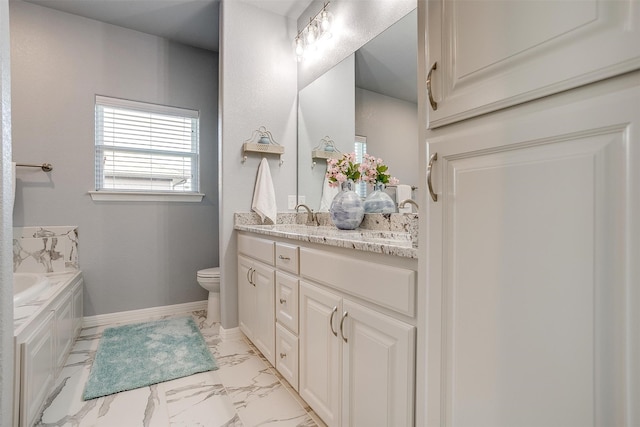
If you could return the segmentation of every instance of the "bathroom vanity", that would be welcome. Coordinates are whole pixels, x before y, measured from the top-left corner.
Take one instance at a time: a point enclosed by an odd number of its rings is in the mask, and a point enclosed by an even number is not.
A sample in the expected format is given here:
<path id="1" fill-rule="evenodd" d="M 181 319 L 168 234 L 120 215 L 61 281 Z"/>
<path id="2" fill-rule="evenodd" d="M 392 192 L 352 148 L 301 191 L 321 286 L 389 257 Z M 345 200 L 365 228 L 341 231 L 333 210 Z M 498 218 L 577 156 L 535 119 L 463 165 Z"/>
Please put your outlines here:
<path id="1" fill-rule="evenodd" d="M 331 227 L 317 227 L 293 224 L 281 224 L 270 226 L 235 224 L 238 231 L 238 263 L 239 321 L 242 331 L 328 426 L 376 425 L 407 426 L 414 424 L 415 363 L 417 303 L 416 298 L 417 251 L 409 233 L 374 230 L 341 231 Z"/>

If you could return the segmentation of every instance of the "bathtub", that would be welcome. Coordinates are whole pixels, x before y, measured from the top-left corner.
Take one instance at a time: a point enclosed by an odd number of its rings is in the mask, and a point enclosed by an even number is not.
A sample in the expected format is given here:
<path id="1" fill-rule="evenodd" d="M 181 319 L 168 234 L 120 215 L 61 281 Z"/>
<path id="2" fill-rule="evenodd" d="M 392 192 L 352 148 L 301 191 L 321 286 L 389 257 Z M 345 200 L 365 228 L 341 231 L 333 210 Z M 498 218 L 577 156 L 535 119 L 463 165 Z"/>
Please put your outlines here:
<path id="1" fill-rule="evenodd" d="M 13 300 L 14 308 L 27 303 L 35 299 L 49 288 L 50 284 L 49 278 L 41 274 L 31 273 L 14 273 L 13 280 L 14 295 Z"/>

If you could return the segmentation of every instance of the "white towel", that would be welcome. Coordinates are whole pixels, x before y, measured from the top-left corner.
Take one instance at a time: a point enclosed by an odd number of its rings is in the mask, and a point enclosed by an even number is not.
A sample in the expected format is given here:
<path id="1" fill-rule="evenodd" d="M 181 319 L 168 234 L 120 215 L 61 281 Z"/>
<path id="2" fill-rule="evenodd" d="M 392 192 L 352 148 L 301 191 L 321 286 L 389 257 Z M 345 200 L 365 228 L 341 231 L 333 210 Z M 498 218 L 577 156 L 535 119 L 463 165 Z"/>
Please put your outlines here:
<path id="1" fill-rule="evenodd" d="M 325 172 L 325 176 L 323 182 L 322 193 L 319 211 L 328 212 L 334 198 L 340 191 L 340 187 L 333 187 L 329 186 L 329 181 Z"/>
<path id="2" fill-rule="evenodd" d="M 263 223 L 264 223 L 265 217 L 270 219 L 276 225 L 277 211 L 275 193 L 268 162 L 264 157 L 260 163 L 257 175 L 252 204 L 252 210 L 259 214 Z"/>
<path id="3" fill-rule="evenodd" d="M 410 185 L 402 184 L 398 184 L 396 190 L 396 202 L 398 205 L 401 201 L 412 198 L 412 190 Z M 399 208 L 399 213 L 412 213 L 412 204 L 406 204 L 404 208 Z"/>

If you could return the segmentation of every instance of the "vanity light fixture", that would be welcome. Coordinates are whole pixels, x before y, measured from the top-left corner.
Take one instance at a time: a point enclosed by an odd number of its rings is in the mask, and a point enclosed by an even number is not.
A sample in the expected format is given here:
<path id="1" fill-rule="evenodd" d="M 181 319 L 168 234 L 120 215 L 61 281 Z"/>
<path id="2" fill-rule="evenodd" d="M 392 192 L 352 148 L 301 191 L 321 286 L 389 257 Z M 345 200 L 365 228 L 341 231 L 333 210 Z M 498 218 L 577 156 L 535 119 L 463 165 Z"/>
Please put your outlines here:
<path id="1" fill-rule="evenodd" d="M 309 23 L 297 34 L 294 40 L 294 47 L 297 60 L 301 62 L 309 52 L 315 52 L 318 48 L 318 44 L 331 37 L 331 32 L 332 16 L 328 9 L 330 2 L 327 2 L 317 14 L 309 19 Z"/>

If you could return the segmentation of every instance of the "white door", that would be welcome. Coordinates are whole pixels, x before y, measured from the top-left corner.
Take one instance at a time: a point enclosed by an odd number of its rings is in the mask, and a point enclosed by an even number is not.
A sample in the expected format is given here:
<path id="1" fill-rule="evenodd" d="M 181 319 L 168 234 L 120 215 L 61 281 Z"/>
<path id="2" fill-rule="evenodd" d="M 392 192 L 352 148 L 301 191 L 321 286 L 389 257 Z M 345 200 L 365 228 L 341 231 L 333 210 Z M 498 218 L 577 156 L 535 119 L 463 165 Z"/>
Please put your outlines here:
<path id="1" fill-rule="evenodd" d="M 437 63 L 437 67 L 431 72 L 432 97 L 437 103 L 437 109 L 428 106 L 428 123 L 431 128 L 527 101 L 640 68 L 640 8 L 636 0 L 597 1 L 593 0 L 497 1 L 439 0 L 418 3 L 423 12 L 428 8 L 426 29 L 428 33 L 427 72 Z"/>
<path id="2" fill-rule="evenodd" d="M 254 262 L 254 273 L 250 275 L 252 282 L 254 286 L 253 290 L 255 295 L 255 306 L 253 316 L 254 323 L 252 327 L 254 334 L 252 341 L 270 363 L 275 367 L 275 307 L 274 300 L 275 286 L 275 274 L 274 269 L 258 262 Z"/>
<path id="3" fill-rule="evenodd" d="M 343 393 L 342 425 L 353 427 L 384 426 L 413 426 L 414 402 L 414 383 L 415 327 L 374 311 L 354 302 L 345 299 L 343 303 L 342 324 L 340 330 L 343 341 Z"/>
<path id="4" fill-rule="evenodd" d="M 637 267 L 640 251 L 640 78 L 636 74 L 556 97 L 457 126 L 438 137 L 428 140 L 430 155 L 438 153 L 433 168 L 433 187 L 438 199 L 428 203 L 428 257 L 426 412 L 428 426 L 529 427 L 640 426 L 640 271 Z"/>
<path id="5" fill-rule="evenodd" d="M 243 333 L 252 341 L 255 333 L 252 328 L 254 323 L 254 317 L 256 302 L 256 294 L 253 286 L 251 282 L 251 276 L 253 273 L 253 267 L 254 261 L 242 255 L 238 255 L 238 292 L 239 326 Z"/>
<path id="6" fill-rule="evenodd" d="M 332 293 L 300 280 L 299 298 L 300 302 L 299 348 L 299 394 L 322 419 L 329 427 L 340 426 L 341 374 L 341 345 L 342 341 L 338 332 L 340 316 L 342 306 L 340 297 Z"/>

